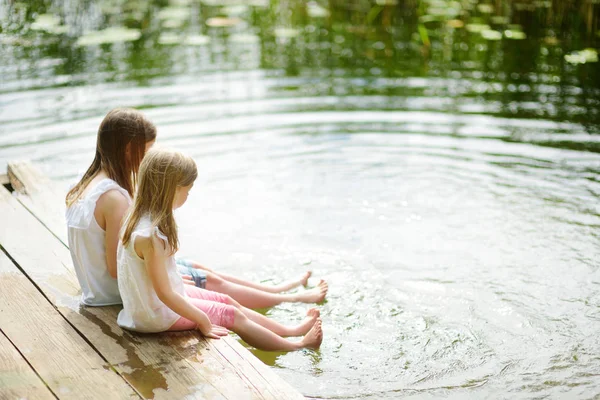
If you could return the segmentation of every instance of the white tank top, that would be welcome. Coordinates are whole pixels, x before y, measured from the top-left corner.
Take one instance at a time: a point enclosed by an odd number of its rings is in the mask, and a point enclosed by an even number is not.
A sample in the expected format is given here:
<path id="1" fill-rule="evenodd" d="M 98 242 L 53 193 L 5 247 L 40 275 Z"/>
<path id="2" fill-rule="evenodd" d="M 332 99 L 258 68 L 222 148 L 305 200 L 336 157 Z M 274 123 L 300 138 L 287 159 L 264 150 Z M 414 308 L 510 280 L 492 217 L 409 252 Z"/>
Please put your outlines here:
<path id="1" fill-rule="evenodd" d="M 123 310 L 119 313 L 117 321 L 118 325 L 127 329 L 140 332 L 160 332 L 165 331 L 175 323 L 180 317 L 158 298 L 146 269 L 144 260 L 139 257 L 135 251 L 134 244 L 137 237 L 149 237 L 153 234 L 167 243 L 167 239 L 157 228 L 152 226 L 149 216 L 143 216 L 134 230 L 128 245 L 124 248 L 120 240 L 117 252 L 118 264 L 118 284 L 123 302 Z M 177 271 L 175 257 L 169 257 L 165 266 L 171 287 L 178 293 L 185 297 L 184 284 Z"/>
<path id="2" fill-rule="evenodd" d="M 118 289 L 117 280 L 110 276 L 106 262 L 106 233 L 98 224 L 94 216 L 97 200 L 105 193 L 111 190 L 117 190 L 124 195 L 131 205 L 131 200 L 128 192 L 112 180 L 107 178 L 100 181 L 83 197 L 66 210 L 66 217 L 68 229 L 68 237 L 69 247 L 76 274 L 82 290 L 81 300 L 85 305 L 98 306 L 121 304 L 121 300 Z"/>

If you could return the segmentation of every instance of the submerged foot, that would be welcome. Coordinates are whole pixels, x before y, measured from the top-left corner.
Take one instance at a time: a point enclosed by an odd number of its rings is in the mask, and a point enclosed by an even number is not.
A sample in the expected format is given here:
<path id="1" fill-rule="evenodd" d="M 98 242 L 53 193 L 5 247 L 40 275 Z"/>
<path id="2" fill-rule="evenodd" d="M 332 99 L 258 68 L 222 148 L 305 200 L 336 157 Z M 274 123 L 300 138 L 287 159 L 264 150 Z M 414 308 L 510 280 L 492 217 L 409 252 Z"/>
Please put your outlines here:
<path id="1" fill-rule="evenodd" d="M 317 319 L 313 326 L 309 331 L 303 338 L 301 342 L 302 346 L 306 348 L 315 349 L 319 348 L 323 340 L 322 322 L 320 318 Z"/>
<path id="2" fill-rule="evenodd" d="M 311 308 L 306 312 L 306 317 L 294 330 L 294 336 L 301 336 L 307 334 L 314 325 L 317 320 L 320 316 L 320 311 L 316 308 Z"/>

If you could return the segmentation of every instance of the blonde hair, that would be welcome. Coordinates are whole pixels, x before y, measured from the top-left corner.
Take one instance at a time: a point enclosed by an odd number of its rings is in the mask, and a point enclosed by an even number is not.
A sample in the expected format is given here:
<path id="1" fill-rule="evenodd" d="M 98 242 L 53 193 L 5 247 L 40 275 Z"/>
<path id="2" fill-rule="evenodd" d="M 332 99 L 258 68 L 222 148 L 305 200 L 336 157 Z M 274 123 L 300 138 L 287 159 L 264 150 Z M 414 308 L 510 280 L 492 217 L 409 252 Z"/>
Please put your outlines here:
<path id="1" fill-rule="evenodd" d="M 125 247 L 130 241 L 131 236 L 136 226 L 144 215 L 149 215 L 153 227 L 157 227 L 167 238 L 171 254 L 175 253 L 179 247 L 177 228 L 173 214 L 173 204 L 177 188 L 191 185 L 197 177 L 197 166 L 192 158 L 176 151 L 164 149 L 152 149 L 146 154 L 139 168 L 138 185 L 134 198 L 134 203 L 123 229 L 122 241 Z"/>
<path id="2" fill-rule="evenodd" d="M 68 193 L 65 200 L 68 208 L 74 204 L 81 196 L 87 186 L 101 169 L 105 170 L 109 178 L 113 180 L 132 196 L 136 185 L 139 166 L 144 156 L 146 143 L 156 139 L 156 127 L 140 111 L 129 108 L 116 108 L 108 112 L 101 123 L 98 130 L 95 156 L 92 163 L 80 180 Z"/>

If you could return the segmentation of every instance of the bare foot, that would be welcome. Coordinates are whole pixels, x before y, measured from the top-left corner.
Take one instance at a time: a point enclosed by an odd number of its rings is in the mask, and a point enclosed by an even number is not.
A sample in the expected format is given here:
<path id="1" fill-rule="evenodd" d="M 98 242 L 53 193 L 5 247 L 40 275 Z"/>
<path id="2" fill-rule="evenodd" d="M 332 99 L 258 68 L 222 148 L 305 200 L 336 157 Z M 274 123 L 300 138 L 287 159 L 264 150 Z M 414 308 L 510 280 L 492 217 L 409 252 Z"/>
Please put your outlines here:
<path id="1" fill-rule="evenodd" d="M 320 311 L 316 308 L 312 308 L 307 311 L 306 318 L 298 325 L 293 329 L 291 336 L 301 336 L 306 334 L 314 325 L 316 321 L 320 316 Z"/>
<path id="2" fill-rule="evenodd" d="M 322 279 L 315 288 L 299 293 L 296 301 L 306 303 L 318 303 L 324 300 L 328 290 L 328 284 Z"/>
<path id="3" fill-rule="evenodd" d="M 301 343 L 302 347 L 314 349 L 318 349 L 321 344 L 323 339 L 322 322 L 320 318 L 317 318 L 316 322 L 307 334 L 303 338 L 300 343 Z"/>
<path id="4" fill-rule="evenodd" d="M 308 280 L 311 276 L 312 275 L 312 271 L 306 271 L 304 275 L 301 277 L 300 282 L 302 286 L 307 286 Z"/>

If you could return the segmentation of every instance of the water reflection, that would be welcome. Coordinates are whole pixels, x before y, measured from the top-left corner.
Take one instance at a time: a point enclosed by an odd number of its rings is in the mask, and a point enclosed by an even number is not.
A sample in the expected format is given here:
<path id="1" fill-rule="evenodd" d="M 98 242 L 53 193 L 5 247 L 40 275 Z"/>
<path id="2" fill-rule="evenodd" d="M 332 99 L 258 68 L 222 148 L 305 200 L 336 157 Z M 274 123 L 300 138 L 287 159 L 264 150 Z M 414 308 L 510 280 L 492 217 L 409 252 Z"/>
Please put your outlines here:
<path id="1" fill-rule="evenodd" d="M 0 4 L 2 54 L 2 92 L 47 87 L 71 86 L 110 82 L 135 82 L 140 85 L 154 85 L 154 79 L 185 75 L 196 76 L 213 71 L 262 69 L 304 78 L 301 93 L 342 96 L 354 95 L 415 96 L 448 99 L 440 110 L 452 112 L 469 102 L 475 112 L 582 123 L 588 133 L 597 133 L 600 120 L 600 70 L 595 62 L 568 63 L 570 53 L 592 48 L 590 62 L 600 39 L 597 33 L 600 8 L 591 1 L 541 2 L 505 2 L 492 5 L 483 2 L 425 1 L 412 3 L 355 1 L 351 2 L 332 1 L 328 4 L 294 1 L 270 5 L 263 1 L 249 3 L 183 1 L 126 2 L 110 1 L 99 3 L 38 0 L 25 3 L 3 0 Z M 393 78 L 428 77 L 423 87 L 406 86 Z M 580 144 L 578 140 L 575 147 L 598 152 L 597 143 Z M 292 92 L 284 87 L 286 97 Z M 561 142 L 548 144 L 562 146 Z"/>
<path id="2" fill-rule="evenodd" d="M 469 397 L 544 396 L 583 398 L 598 391 L 598 344 L 600 188 L 600 75 L 593 49 L 598 50 L 599 5 L 592 1 L 396 1 L 392 0 L 312 1 L 78 1 L 54 0 L 22 2 L 0 0 L 0 162 L 29 157 L 57 180 L 70 180 L 90 162 L 96 129 L 106 109 L 120 105 L 142 107 L 159 128 L 159 142 L 187 150 L 198 161 L 201 179 L 180 219 L 183 251 L 208 265 L 254 279 L 274 279 L 311 269 L 331 282 L 331 295 L 322 309 L 327 339 L 320 353 L 257 354 L 306 395 L 327 398 Z M 295 305 L 269 309 L 269 315 L 292 324 L 305 313 Z"/>

